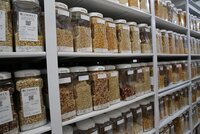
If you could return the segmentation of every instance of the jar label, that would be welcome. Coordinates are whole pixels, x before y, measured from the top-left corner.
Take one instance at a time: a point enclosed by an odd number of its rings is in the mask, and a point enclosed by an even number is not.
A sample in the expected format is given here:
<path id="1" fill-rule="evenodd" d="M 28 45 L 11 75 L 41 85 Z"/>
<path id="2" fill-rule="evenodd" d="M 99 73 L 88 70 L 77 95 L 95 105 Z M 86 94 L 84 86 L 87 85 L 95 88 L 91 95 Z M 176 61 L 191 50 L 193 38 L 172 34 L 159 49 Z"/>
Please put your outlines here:
<path id="1" fill-rule="evenodd" d="M 165 101 L 160 101 L 160 104 L 163 104 L 164 102 Z"/>
<path id="2" fill-rule="evenodd" d="M 124 123 L 124 119 L 117 121 L 117 125 L 119 125 L 123 123 Z"/>
<path id="3" fill-rule="evenodd" d="M 127 73 L 128 75 L 132 75 L 134 73 L 133 70 L 129 70 Z"/>
<path id="4" fill-rule="evenodd" d="M 57 9 L 57 14 L 65 16 L 69 16 L 69 12 L 64 10 Z"/>
<path id="5" fill-rule="evenodd" d="M 97 78 L 98 76 L 98 79 L 103 79 L 107 78 L 107 76 L 104 72 L 104 74 L 98 74 Z"/>
<path id="6" fill-rule="evenodd" d="M 0 52 L 12 52 L 13 50 L 14 49 L 10 46 L 6 46 L 6 43 L 5 46 L 0 46 Z M 1 36 L 1 35 L 0 34 L 0 36 Z"/>
<path id="7" fill-rule="evenodd" d="M 118 72 L 114 71 L 116 72 L 111 72 L 111 77 L 115 77 L 118 76 Z"/>
<path id="8" fill-rule="evenodd" d="M 133 116 L 132 113 L 128 113 L 130 114 L 127 114 L 126 118 L 129 118 Z"/>
<path id="9" fill-rule="evenodd" d="M 138 114 L 142 112 L 142 109 L 139 109 L 135 112 Z"/>
<path id="10" fill-rule="evenodd" d="M 59 84 L 71 83 L 71 77 L 67 77 L 69 78 L 63 78 L 59 79 Z"/>
<path id="11" fill-rule="evenodd" d="M 126 30 L 130 30 L 129 26 L 127 25 L 123 25 L 123 29 Z"/>
<path id="12" fill-rule="evenodd" d="M 38 41 L 38 15 L 36 14 L 23 12 L 19 12 L 19 39 L 21 41 Z"/>
<path id="13" fill-rule="evenodd" d="M 142 69 L 138 69 L 137 72 L 138 73 L 142 73 Z"/>
<path id="14" fill-rule="evenodd" d="M 81 19 L 89 21 L 90 20 L 89 16 L 81 14 Z"/>
<path id="15" fill-rule="evenodd" d="M 163 68 L 164 67 L 159 67 L 162 72 Z"/>
<path id="16" fill-rule="evenodd" d="M 106 127 L 105 126 L 104 131 L 112 130 L 110 129 L 112 129 L 112 125 L 110 125 Z"/>
<path id="17" fill-rule="evenodd" d="M 27 117 L 39 114 L 41 114 L 42 111 L 41 108 L 40 92 L 40 88 L 38 87 L 32 87 L 28 88 L 25 88 L 21 90 L 22 102 L 23 111 L 24 117 Z"/>
<path id="18" fill-rule="evenodd" d="M 112 23 L 108 23 L 108 26 L 114 28 L 116 27 L 116 24 Z"/>
<path id="19" fill-rule="evenodd" d="M 11 104 L 10 98 L 10 94 L 9 91 L 3 91 L 5 92 L 0 92 L 0 125 L 13 121 L 13 116 Z"/>
<path id="20" fill-rule="evenodd" d="M 150 106 L 146 108 L 148 109 L 146 110 L 151 110 L 152 108 L 152 106 Z"/>
<path id="21" fill-rule="evenodd" d="M 79 76 L 78 79 L 80 81 L 84 81 L 89 80 L 89 75 L 84 75 L 86 76 Z"/>
<path id="22" fill-rule="evenodd" d="M 97 21 L 97 23 L 101 24 L 105 24 L 105 20 L 101 19 L 98 18 Z"/>
<path id="23" fill-rule="evenodd" d="M 6 41 L 6 25 L 5 22 L 6 24 L 5 19 L 5 11 L 1 10 L 0 11 L 0 41 Z"/>

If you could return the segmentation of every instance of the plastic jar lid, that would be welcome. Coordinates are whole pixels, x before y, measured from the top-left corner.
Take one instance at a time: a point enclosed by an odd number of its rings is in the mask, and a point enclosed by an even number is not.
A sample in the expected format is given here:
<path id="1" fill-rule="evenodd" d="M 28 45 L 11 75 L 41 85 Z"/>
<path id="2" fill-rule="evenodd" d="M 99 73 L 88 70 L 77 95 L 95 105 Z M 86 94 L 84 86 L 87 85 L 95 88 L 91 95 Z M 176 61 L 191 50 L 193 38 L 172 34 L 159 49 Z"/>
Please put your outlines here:
<path id="1" fill-rule="evenodd" d="M 57 8 L 61 8 L 67 10 L 68 10 L 68 6 L 65 4 L 61 2 L 55 2 L 55 7 Z"/>
<path id="2" fill-rule="evenodd" d="M 98 17 L 103 18 L 103 14 L 102 14 L 98 12 L 92 12 L 88 14 L 90 15 L 88 16 L 93 17 Z"/>
<path id="3" fill-rule="evenodd" d="M 144 67 L 147 66 L 147 63 L 140 63 L 140 66 Z"/>
<path id="4" fill-rule="evenodd" d="M 13 78 L 12 77 L 10 72 L 0 72 L 0 80 L 5 80 Z"/>
<path id="5" fill-rule="evenodd" d="M 134 63 L 130 65 L 132 66 L 131 67 L 137 68 L 135 67 L 140 67 L 140 64 L 138 63 Z"/>
<path id="6" fill-rule="evenodd" d="M 77 12 L 88 13 L 87 9 L 80 7 L 74 7 L 69 9 L 71 13 L 72 12 Z"/>
<path id="7" fill-rule="evenodd" d="M 105 20 L 110 22 L 114 22 L 114 20 L 112 18 L 108 17 L 104 17 Z"/>
<path id="8" fill-rule="evenodd" d="M 168 34 L 173 34 L 173 31 L 167 31 Z"/>
<path id="9" fill-rule="evenodd" d="M 118 24 L 122 23 L 120 24 L 126 24 L 127 22 L 127 21 L 123 19 L 120 19 L 113 21 Z"/>
<path id="10" fill-rule="evenodd" d="M 178 12 L 182 12 L 182 9 L 177 9 Z"/>
<path id="11" fill-rule="evenodd" d="M 130 108 L 127 106 L 120 108 L 120 111 L 123 113 L 130 112 Z"/>
<path id="12" fill-rule="evenodd" d="M 69 71 L 75 73 L 80 72 L 87 72 L 87 67 L 78 66 L 69 68 L 71 70 Z"/>
<path id="13" fill-rule="evenodd" d="M 88 71 L 104 71 L 105 69 L 105 67 L 103 66 L 90 66 L 89 68 L 88 66 Z"/>
<path id="14" fill-rule="evenodd" d="M 115 70 L 117 68 L 113 65 L 108 65 L 104 66 L 105 68 L 105 70 Z"/>
<path id="15" fill-rule="evenodd" d="M 117 69 L 122 69 L 131 68 L 131 64 L 119 64 L 118 66 L 117 64 Z"/>
<path id="16" fill-rule="evenodd" d="M 166 32 L 168 31 L 163 29 L 159 31 L 162 33 Z"/>
<path id="17" fill-rule="evenodd" d="M 70 73 L 70 69 L 68 68 L 59 68 L 58 70 L 59 74 L 61 74 Z"/>
<path id="18" fill-rule="evenodd" d="M 103 114 L 98 116 L 97 116 L 93 118 L 94 122 L 98 124 L 103 124 L 109 121 L 109 117 L 105 114 Z"/>
<path id="19" fill-rule="evenodd" d="M 117 110 L 113 111 L 112 111 L 106 114 L 111 118 L 117 118 L 121 116 L 121 113 L 116 111 Z"/>
<path id="20" fill-rule="evenodd" d="M 149 103 L 149 101 L 145 100 L 143 100 L 139 103 L 142 105 L 148 105 Z"/>
<path id="21" fill-rule="evenodd" d="M 69 126 L 64 126 L 63 129 L 63 134 L 73 134 L 73 127 Z"/>
<path id="22" fill-rule="evenodd" d="M 143 24 L 139 24 L 138 27 L 148 27 L 148 24 L 142 23 Z"/>
<path id="23" fill-rule="evenodd" d="M 131 26 L 134 25 L 132 26 L 137 26 L 137 23 L 135 22 L 128 22 L 127 24 Z"/>
<path id="24" fill-rule="evenodd" d="M 39 0 L 13 0 L 13 3 L 16 3 L 18 7 L 19 6 L 21 8 L 31 9 L 34 8 L 39 7 Z"/>
<path id="25" fill-rule="evenodd" d="M 95 126 L 95 124 L 93 120 L 91 119 L 86 119 L 88 120 L 79 121 L 81 122 L 76 123 L 77 128 L 80 130 L 87 130 L 91 128 L 94 128 Z"/>
<path id="26" fill-rule="evenodd" d="M 15 77 L 18 78 L 28 77 L 35 76 L 39 76 L 41 74 L 40 71 L 41 70 L 22 70 L 20 71 L 16 71 L 14 74 Z"/>
<path id="27" fill-rule="evenodd" d="M 137 103 L 133 103 L 135 104 L 130 105 L 130 108 L 133 109 L 139 108 L 141 106 Z"/>

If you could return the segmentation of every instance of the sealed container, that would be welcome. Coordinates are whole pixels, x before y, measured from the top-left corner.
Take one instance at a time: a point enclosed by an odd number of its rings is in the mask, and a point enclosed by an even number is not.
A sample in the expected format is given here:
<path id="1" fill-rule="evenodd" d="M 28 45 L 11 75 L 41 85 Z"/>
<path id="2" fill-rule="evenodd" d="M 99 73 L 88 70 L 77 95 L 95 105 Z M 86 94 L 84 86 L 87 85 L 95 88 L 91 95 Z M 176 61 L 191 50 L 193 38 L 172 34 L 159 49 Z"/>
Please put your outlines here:
<path id="1" fill-rule="evenodd" d="M 197 100 L 197 87 L 194 83 L 192 86 L 192 103 L 195 103 Z"/>
<path id="2" fill-rule="evenodd" d="M 182 101 L 180 101 L 181 109 L 186 106 L 185 103 L 184 97 L 184 93 L 183 89 L 179 91 L 180 96 L 180 100 Z"/>
<path id="3" fill-rule="evenodd" d="M 77 52 L 92 52 L 92 42 L 91 33 L 90 22 L 90 18 L 88 14 L 88 12 L 85 8 L 77 7 L 72 7 L 74 8 L 70 8 L 71 18 L 71 20 L 73 28 L 74 47 L 74 51 Z"/>
<path id="4" fill-rule="evenodd" d="M 182 12 L 183 16 L 183 21 L 184 27 L 187 27 L 187 12 L 185 11 Z"/>
<path id="5" fill-rule="evenodd" d="M 188 78 L 188 62 L 187 61 L 183 61 L 181 62 L 182 70 L 181 77 L 183 81 L 186 81 Z"/>
<path id="6" fill-rule="evenodd" d="M 184 54 L 189 54 L 189 46 L 187 40 L 187 36 L 183 36 L 184 49 Z"/>
<path id="7" fill-rule="evenodd" d="M 163 52 L 162 39 L 162 35 L 159 29 L 156 29 L 156 39 L 157 49 L 157 53 L 158 53 L 162 54 Z"/>
<path id="8" fill-rule="evenodd" d="M 173 75 L 172 65 L 169 63 L 167 62 L 163 64 L 163 66 L 165 74 L 165 78 L 164 82 L 166 86 L 170 85 L 173 83 L 173 79 L 172 75 L 173 77 L 172 73 Z"/>
<path id="9" fill-rule="evenodd" d="M 143 82 L 144 86 L 143 84 L 144 89 L 144 93 L 148 93 L 151 92 L 151 80 L 150 71 L 150 67 L 146 65 L 148 64 L 146 63 L 140 63 L 141 69 L 142 67 L 143 77 L 144 77 L 143 80 L 144 78 Z"/>
<path id="10" fill-rule="evenodd" d="M 161 30 L 162 38 L 162 39 L 163 53 L 168 54 L 170 53 L 169 41 L 169 37 L 167 31 L 165 30 Z"/>
<path id="11" fill-rule="evenodd" d="M 43 81 L 40 76 L 40 71 L 38 70 L 23 70 L 15 72 L 16 85 L 16 89 L 17 93 L 16 94 L 17 106 L 17 110 L 19 117 L 19 122 L 21 131 L 23 131 L 35 128 L 43 125 L 46 124 L 47 120 L 46 119 L 46 109 L 43 102 L 42 89 L 43 85 Z"/>
<path id="12" fill-rule="evenodd" d="M 132 53 L 136 54 L 141 53 L 140 38 L 139 28 L 138 27 L 136 22 L 128 22 L 130 29 L 130 35 L 131 43 Z"/>
<path id="13" fill-rule="evenodd" d="M 163 19 L 166 21 L 168 21 L 168 14 L 167 1 L 163 1 L 163 12 L 162 10 L 163 14 Z"/>
<path id="14" fill-rule="evenodd" d="M 101 66 L 90 66 L 89 68 L 88 66 L 88 71 L 90 71 L 91 88 L 92 90 L 93 107 L 94 110 L 99 110 L 109 107 L 109 89 L 107 73 L 105 71 L 105 67 Z"/>
<path id="15" fill-rule="evenodd" d="M 198 121 L 198 115 L 197 106 L 195 104 L 192 109 L 192 121 L 193 127 Z"/>
<path id="16" fill-rule="evenodd" d="M 117 68 L 119 72 L 119 77 L 120 91 L 121 99 L 124 100 L 130 100 L 134 98 L 136 93 L 135 89 L 132 85 L 133 80 L 133 76 L 134 72 L 133 69 L 132 69 L 130 64 L 120 64 L 116 66 L 118 67 Z"/>
<path id="17" fill-rule="evenodd" d="M 13 37 L 12 32 L 13 34 L 12 23 L 12 18 L 11 9 L 10 0 L 2 0 L 0 3 L 1 3 L 0 10 L 0 17 L 2 21 L 1 20 L 0 41 L 0 52 L 12 52 L 13 50 Z"/>
<path id="18" fill-rule="evenodd" d="M 95 127 L 95 122 L 91 119 L 87 119 L 82 121 L 81 121 L 77 123 L 76 124 L 77 129 L 75 133 L 82 134 L 98 134 L 98 129 L 96 125 Z"/>
<path id="19" fill-rule="evenodd" d="M 123 119 L 124 117 L 125 125 L 125 133 L 128 134 L 132 134 L 133 128 L 133 116 L 132 112 L 131 112 L 129 107 L 127 106 L 120 109 L 120 110 L 122 114 Z"/>
<path id="20" fill-rule="evenodd" d="M 182 9 L 177 9 L 178 13 L 178 15 L 179 25 L 185 27 L 184 16 L 184 11 L 183 13 Z"/>
<path id="21" fill-rule="evenodd" d="M 175 92 L 175 101 L 174 102 L 175 106 L 175 110 L 176 112 L 180 110 L 181 108 L 181 101 L 180 103 L 181 99 L 180 101 L 180 96 L 179 92 Z"/>
<path id="22" fill-rule="evenodd" d="M 170 130 L 169 129 L 170 134 L 175 134 L 175 131 L 173 122 L 170 122 L 169 124 L 169 128 Z"/>
<path id="23" fill-rule="evenodd" d="M 167 31 L 167 32 L 169 39 L 169 53 L 172 54 L 176 54 L 175 38 L 174 33 L 175 32 L 170 31 Z"/>
<path id="24" fill-rule="evenodd" d="M 38 0 L 30 0 L 32 1 L 26 0 L 15 0 L 13 1 L 14 19 L 14 28 L 15 46 L 16 52 L 39 52 L 44 51 L 44 36 L 42 35 L 40 23 L 40 17 L 41 11 L 40 7 L 39 2 Z"/>
<path id="25" fill-rule="evenodd" d="M 170 100 L 169 102 L 169 96 L 165 96 L 163 97 L 164 103 L 164 104 L 165 117 L 167 117 L 169 116 L 168 110 L 169 112 L 169 104 Z"/>
<path id="26" fill-rule="evenodd" d="M 128 6 L 131 7 L 135 8 L 140 9 L 140 0 L 128 0 Z"/>
<path id="27" fill-rule="evenodd" d="M 185 127 L 184 131 L 187 132 L 189 129 L 189 113 L 188 112 L 184 114 L 184 129 Z"/>
<path id="28" fill-rule="evenodd" d="M 72 76 L 73 80 L 74 92 L 75 97 L 76 111 L 77 115 L 80 115 L 88 113 L 92 111 L 93 109 L 92 99 L 91 86 L 89 75 L 89 74 L 86 67 L 71 67 L 70 70 L 71 74 L 72 72 L 73 78 Z"/>
<path id="29" fill-rule="evenodd" d="M 189 99 L 188 88 L 187 87 L 183 89 L 184 95 L 183 94 L 184 98 L 184 102 L 185 106 L 188 105 L 189 101 Z"/>
<path id="30" fill-rule="evenodd" d="M 176 62 L 176 66 L 178 75 L 178 81 L 183 81 L 183 79 L 184 79 L 182 74 L 183 72 L 182 68 L 182 64 L 181 64 L 178 62 Z"/>
<path id="31" fill-rule="evenodd" d="M 104 18 L 106 21 L 106 35 L 108 43 L 108 52 L 113 53 L 118 53 L 118 48 L 117 35 L 116 30 L 117 32 L 116 25 L 113 20 L 112 18 Z"/>
<path id="32" fill-rule="evenodd" d="M 175 104 L 175 102 L 174 104 L 175 100 L 175 96 L 176 95 L 172 94 L 168 96 L 169 98 L 169 102 L 168 107 L 169 105 L 168 112 L 171 117 L 176 111 Z"/>
<path id="33" fill-rule="evenodd" d="M 165 117 L 165 111 L 164 98 L 160 98 L 159 101 L 159 107 L 160 115 L 159 113 L 160 119 L 161 120 L 165 119 L 166 115 Z"/>
<path id="34" fill-rule="evenodd" d="M 148 64 L 147 62 L 147 65 L 150 69 L 150 77 L 151 87 L 151 91 L 155 90 L 154 89 L 154 78 L 153 74 L 154 76 L 153 71 L 153 62 L 149 62 Z"/>
<path id="35" fill-rule="evenodd" d="M 115 20 L 115 22 L 117 26 L 117 35 L 118 43 L 119 53 L 131 53 L 131 43 L 130 32 L 130 28 L 126 21 L 126 20 L 121 19 L 119 20 Z"/>
<path id="36" fill-rule="evenodd" d="M 140 0 L 140 10 L 141 10 L 145 12 L 150 13 L 150 5 L 149 0 Z"/>
<path id="37" fill-rule="evenodd" d="M 159 89 L 165 88 L 164 87 L 164 78 L 165 78 L 163 65 L 162 64 L 158 64 L 158 85 Z"/>
<path id="38" fill-rule="evenodd" d="M 179 25 L 178 24 L 178 13 L 177 9 L 173 4 L 173 19 L 172 23 Z"/>
<path id="39" fill-rule="evenodd" d="M 184 34 L 180 34 L 179 38 L 180 42 L 180 53 L 183 54 L 185 53 L 184 50 L 185 52 L 184 47 L 184 37 L 185 35 Z"/>
<path id="40" fill-rule="evenodd" d="M 161 18 L 162 8 L 162 3 L 161 2 L 163 1 L 159 0 L 155 0 L 155 15 Z"/>
<path id="41" fill-rule="evenodd" d="M 179 77 L 178 72 L 177 62 L 172 62 L 172 67 L 173 73 L 172 77 L 173 75 L 173 84 L 175 84 L 179 81 Z"/>
<path id="42" fill-rule="evenodd" d="M 108 80 L 109 92 L 109 97 L 110 105 L 116 104 L 116 103 L 120 102 L 120 96 L 119 81 L 119 75 L 118 71 L 117 71 L 115 66 L 110 65 L 106 65 L 108 66 L 105 66 L 105 70 L 107 71 Z"/>
<path id="43" fill-rule="evenodd" d="M 103 14 L 96 12 L 91 12 L 93 13 L 89 13 L 91 20 L 92 40 L 93 48 L 93 52 L 101 53 L 108 52 L 108 45 L 106 33 L 106 24 L 104 19 L 103 18 Z"/>
<path id="44" fill-rule="evenodd" d="M 138 26 L 140 30 L 140 34 L 141 46 L 141 52 L 144 53 L 152 53 L 152 47 L 151 40 L 149 36 L 150 34 L 150 29 L 149 29 L 147 24 L 139 24 Z"/>
<path id="45" fill-rule="evenodd" d="M 178 134 L 183 134 L 184 132 L 184 118 L 181 114 L 180 116 L 176 118 L 173 122 L 174 122 L 175 129 L 175 133 Z"/>
<path id="46" fill-rule="evenodd" d="M 63 129 L 63 134 L 73 134 L 73 127 L 71 126 L 64 126 Z"/>
<path id="47" fill-rule="evenodd" d="M 172 22 L 173 18 L 173 5 L 171 1 L 167 1 L 166 3 L 167 5 L 168 17 L 168 21 Z"/>
<path id="48" fill-rule="evenodd" d="M 67 120 L 72 118 L 75 117 L 76 113 L 76 109 L 75 102 L 74 92 L 72 80 L 72 75 L 70 74 L 70 70 L 67 68 L 60 68 L 58 69 L 59 75 L 59 84 L 60 100 L 61 110 L 62 120 Z"/>
<path id="49" fill-rule="evenodd" d="M 66 4 L 59 2 L 55 2 L 56 14 L 56 24 L 57 40 L 57 48 L 59 52 L 72 52 L 74 51 L 73 44 L 73 35 L 72 31 L 73 33 L 71 26 L 71 17 L 68 10 L 68 6 Z"/>
<path id="50" fill-rule="evenodd" d="M 0 100 L 1 104 L 0 107 L 1 111 L 0 118 L 0 133 L 4 134 L 5 133 L 12 133 L 17 134 L 19 132 L 18 127 L 18 116 L 15 110 L 13 98 L 13 94 L 15 89 L 14 85 L 14 81 L 13 83 L 11 73 L 7 72 L 0 72 Z"/>

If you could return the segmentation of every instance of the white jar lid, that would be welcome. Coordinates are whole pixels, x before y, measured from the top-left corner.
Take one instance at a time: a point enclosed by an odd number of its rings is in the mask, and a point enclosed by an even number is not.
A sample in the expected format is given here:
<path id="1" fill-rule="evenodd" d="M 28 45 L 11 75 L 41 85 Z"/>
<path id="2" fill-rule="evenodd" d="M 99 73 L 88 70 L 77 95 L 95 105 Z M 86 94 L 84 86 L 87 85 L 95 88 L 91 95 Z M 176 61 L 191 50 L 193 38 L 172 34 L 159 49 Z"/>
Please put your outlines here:
<path id="1" fill-rule="evenodd" d="M 40 71 L 41 70 L 23 70 L 19 71 L 16 71 L 14 74 L 15 78 L 21 78 L 26 77 L 39 76 L 41 74 Z"/>
<path id="2" fill-rule="evenodd" d="M 100 115 L 95 117 L 93 117 L 94 122 L 98 124 L 103 124 L 109 121 L 109 117 L 105 114 Z"/>
<path id="3" fill-rule="evenodd" d="M 113 65 L 108 65 L 104 66 L 105 68 L 105 70 L 115 70 L 117 68 Z"/>
<path id="4" fill-rule="evenodd" d="M 161 31 L 161 33 L 167 32 L 168 31 L 163 29 L 159 31 Z"/>
<path id="5" fill-rule="evenodd" d="M 69 68 L 71 70 L 69 71 L 73 73 L 82 72 L 87 72 L 87 70 L 88 72 L 87 67 L 78 66 Z"/>
<path id="6" fill-rule="evenodd" d="M 147 63 L 140 63 L 139 62 L 140 66 L 145 67 L 143 66 L 147 66 Z"/>
<path id="7" fill-rule="evenodd" d="M 76 123 L 76 125 L 79 130 L 87 130 L 91 128 L 94 128 L 95 126 L 95 122 L 91 119 L 86 119 L 88 120 L 84 120 Z"/>
<path id="8" fill-rule="evenodd" d="M 68 10 L 68 6 L 65 4 L 61 2 L 55 2 L 55 7 L 58 8 L 62 8 Z"/>
<path id="9" fill-rule="evenodd" d="M 137 23 L 135 22 L 128 22 L 127 24 L 131 26 L 132 25 L 137 26 Z"/>
<path id="10" fill-rule="evenodd" d="M 177 9 L 178 12 L 183 10 L 181 9 Z"/>
<path id="11" fill-rule="evenodd" d="M 173 31 L 167 31 L 168 34 L 173 34 Z"/>
<path id="12" fill-rule="evenodd" d="M 116 110 L 114 111 L 112 111 L 106 114 L 111 118 L 117 118 L 121 116 L 121 113 Z"/>
<path id="13" fill-rule="evenodd" d="M 139 103 L 135 103 L 131 105 L 130 104 L 130 108 L 135 109 L 139 107 L 140 107 Z"/>
<path id="14" fill-rule="evenodd" d="M 128 22 L 124 19 L 120 19 L 113 21 L 118 24 L 123 23 L 121 24 L 126 24 Z"/>
<path id="15" fill-rule="evenodd" d="M 10 72 L 0 72 L 0 80 L 5 80 L 13 78 L 12 77 Z"/>
<path id="16" fill-rule="evenodd" d="M 63 129 L 63 134 L 73 134 L 73 127 L 71 126 L 64 126 Z"/>
<path id="17" fill-rule="evenodd" d="M 139 103 L 142 105 L 148 105 L 150 102 L 146 100 L 143 100 Z"/>
<path id="18" fill-rule="evenodd" d="M 138 27 L 148 27 L 148 24 L 142 23 L 143 24 L 138 24 Z"/>
<path id="19" fill-rule="evenodd" d="M 114 22 L 114 20 L 112 18 L 108 17 L 104 17 L 105 20 L 110 22 Z"/>
<path id="20" fill-rule="evenodd" d="M 120 111 L 123 113 L 130 112 L 130 108 L 127 106 L 120 108 Z"/>
<path id="21" fill-rule="evenodd" d="M 88 13 L 87 9 L 80 7 L 74 7 L 69 9 L 71 13 L 72 12 L 77 12 Z"/>
<path id="22" fill-rule="evenodd" d="M 89 68 L 88 66 L 88 71 L 101 71 L 105 70 L 105 67 L 103 66 L 90 66 Z"/>
<path id="23" fill-rule="evenodd" d="M 39 0 L 13 0 L 13 3 L 17 3 L 17 4 L 20 8 L 23 7 L 27 8 L 28 10 L 28 8 L 32 9 L 38 7 L 39 7 Z"/>
<path id="24" fill-rule="evenodd" d="M 117 64 L 117 69 L 122 69 L 131 68 L 131 64 L 119 64 L 118 66 Z"/>
<path id="25" fill-rule="evenodd" d="M 132 65 L 130 66 L 135 68 L 136 67 L 140 67 L 140 64 L 136 63 L 132 63 L 134 64 L 130 64 Z"/>
<path id="26" fill-rule="evenodd" d="M 88 16 L 93 17 L 98 17 L 103 18 L 103 14 L 102 14 L 98 12 L 92 12 L 88 14 L 90 15 Z"/>
<path id="27" fill-rule="evenodd" d="M 59 74 L 61 74 L 70 73 L 70 69 L 68 68 L 59 68 L 58 70 Z"/>

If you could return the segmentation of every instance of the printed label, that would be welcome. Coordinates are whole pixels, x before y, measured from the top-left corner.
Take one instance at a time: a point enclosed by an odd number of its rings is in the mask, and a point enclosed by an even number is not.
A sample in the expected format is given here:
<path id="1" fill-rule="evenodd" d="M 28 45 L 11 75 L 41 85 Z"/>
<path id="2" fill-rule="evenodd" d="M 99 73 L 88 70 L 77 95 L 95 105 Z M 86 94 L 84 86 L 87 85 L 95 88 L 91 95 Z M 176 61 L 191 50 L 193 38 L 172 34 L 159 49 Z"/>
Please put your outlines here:
<path id="1" fill-rule="evenodd" d="M 148 72 L 149 70 L 149 68 L 145 68 L 145 71 Z"/>
<path id="2" fill-rule="evenodd" d="M 89 75 L 84 75 L 86 76 L 79 76 L 78 79 L 80 81 L 84 81 L 89 80 Z"/>
<path id="3" fill-rule="evenodd" d="M 114 28 L 116 27 L 116 24 L 112 23 L 108 23 L 108 26 Z"/>
<path id="4" fill-rule="evenodd" d="M 69 12 L 64 10 L 57 9 L 57 13 L 60 15 L 69 16 Z"/>
<path id="5" fill-rule="evenodd" d="M 111 77 L 115 77 L 118 76 L 118 72 L 111 72 Z"/>
<path id="6" fill-rule="evenodd" d="M 164 102 L 165 101 L 160 101 L 160 104 L 163 104 Z"/>
<path id="7" fill-rule="evenodd" d="M 123 123 L 124 123 L 124 119 L 117 121 L 117 125 L 119 125 Z"/>
<path id="8" fill-rule="evenodd" d="M 19 12 L 19 39 L 21 41 L 38 41 L 38 15 L 36 14 L 23 12 Z"/>
<path id="9" fill-rule="evenodd" d="M 101 24 L 105 24 L 105 20 L 101 19 L 98 18 L 97 21 L 97 23 Z"/>
<path id="10" fill-rule="evenodd" d="M 0 52 L 12 52 L 13 50 L 14 49 L 10 46 L 0 46 Z"/>
<path id="11" fill-rule="evenodd" d="M 138 69 L 137 71 L 138 73 L 142 73 L 142 69 Z"/>
<path id="12" fill-rule="evenodd" d="M 6 41 L 6 30 L 5 17 L 5 11 L 0 10 L 0 41 Z"/>
<path id="13" fill-rule="evenodd" d="M 125 30 L 129 30 L 129 26 L 127 25 L 123 25 L 123 29 Z"/>
<path id="14" fill-rule="evenodd" d="M 67 77 L 69 78 L 63 78 L 59 79 L 59 84 L 70 83 L 71 83 L 71 77 Z"/>
<path id="15" fill-rule="evenodd" d="M 146 108 L 148 109 L 146 110 L 151 110 L 152 108 L 152 106 L 150 106 Z"/>
<path id="16" fill-rule="evenodd" d="M 140 110 L 139 108 L 136 112 L 137 114 L 142 112 L 141 108 Z"/>
<path id="17" fill-rule="evenodd" d="M 13 121 L 12 107 L 11 106 L 10 95 L 9 91 L 3 91 L 5 92 L 0 92 L 0 125 L 7 123 L 11 121 Z"/>
<path id="18" fill-rule="evenodd" d="M 164 67 L 159 67 L 162 72 L 163 68 Z"/>
<path id="19" fill-rule="evenodd" d="M 90 17 L 86 15 L 81 14 L 81 19 L 89 21 L 90 19 Z"/>
<path id="20" fill-rule="evenodd" d="M 127 73 L 128 75 L 132 75 L 134 73 L 133 70 L 129 70 Z"/>
<path id="21" fill-rule="evenodd" d="M 41 107 L 40 92 L 40 88 L 38 87 L 31 87 L 29 88 L 25 88 L 21 90 L 22 101 L 23 111 L 24 117 L 27 117 L 39 114 L 41 114 Z"/>
<path id="22" fill-rule="evenodd" d="M 126 118 L 127 116 L 127 118 L 132 117 L 132 113 L 128 113 L 130 114 L 127 114 Z"/>
<path id="23" fill-rule="evenodd" d="M 107 131 L 112 129 L 112 125 L 106 127 L 105 126 L 104 131 Z"/>
<path id="24" fill-rule="evenodd" d="M 107 78 L 107 75 L 105 74 L 98 74 L 97 78 L 98 76 L 98 79 L 103 79 Z"/>

